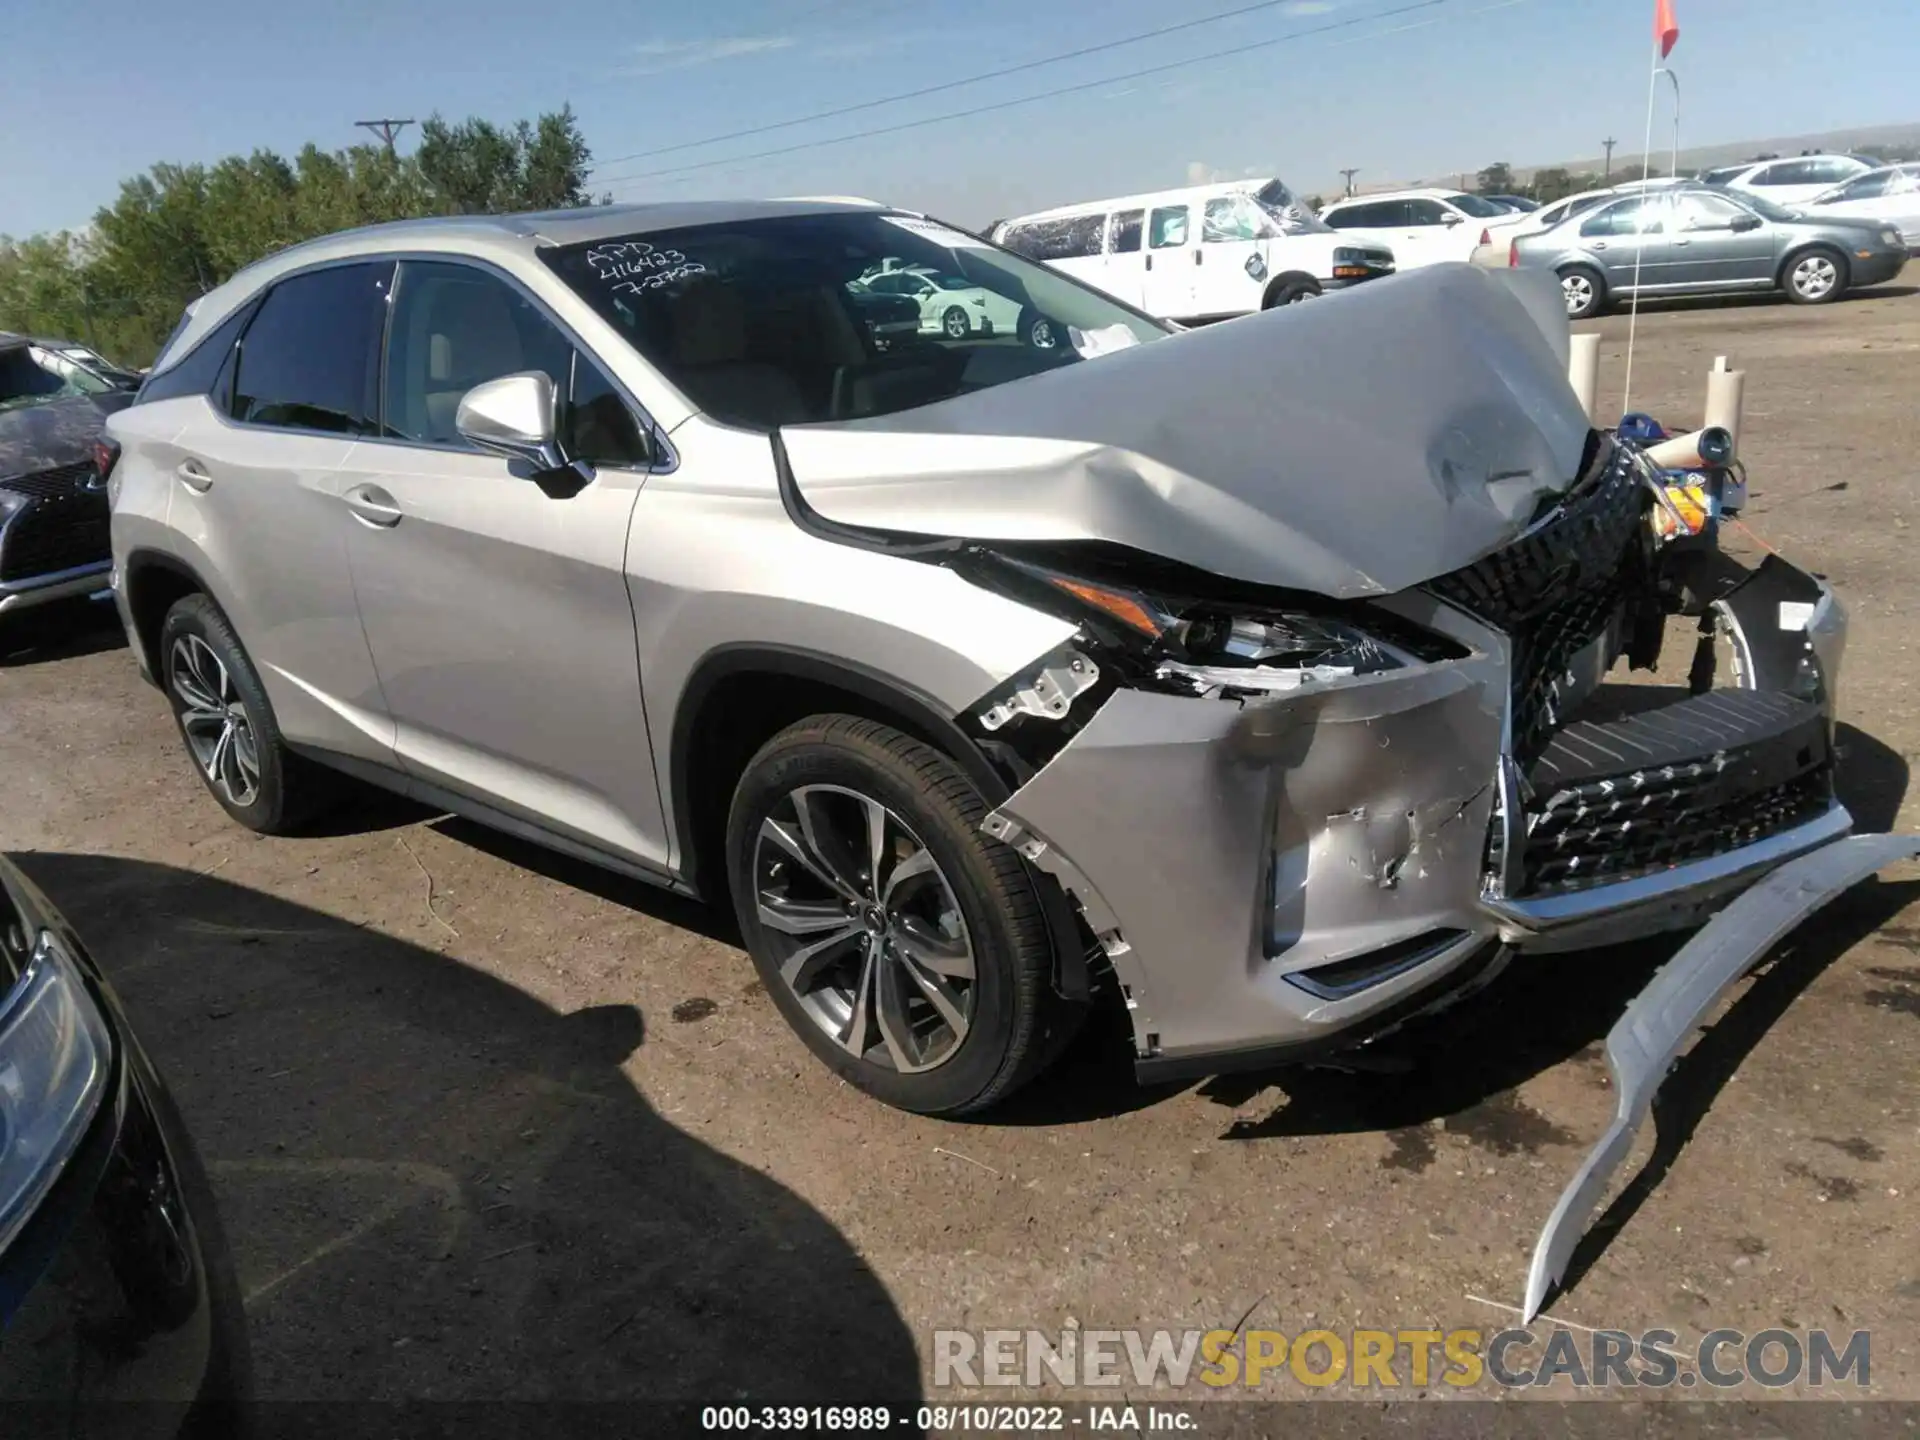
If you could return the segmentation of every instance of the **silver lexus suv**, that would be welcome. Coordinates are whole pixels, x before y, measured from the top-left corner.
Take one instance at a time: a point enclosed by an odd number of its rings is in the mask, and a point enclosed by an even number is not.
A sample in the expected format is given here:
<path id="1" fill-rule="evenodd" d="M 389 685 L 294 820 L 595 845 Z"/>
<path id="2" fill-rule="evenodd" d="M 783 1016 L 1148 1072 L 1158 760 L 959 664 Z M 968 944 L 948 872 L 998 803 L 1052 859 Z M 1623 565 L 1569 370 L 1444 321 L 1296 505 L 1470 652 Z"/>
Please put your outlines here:
<path id="1" fill-rule="evenodd" d="M 1553 279 L 1438 265 L 1342 297 L 1178 334 L 1063 275 L 924 217 L 855 202 L 672 205 L 405 223 L 327 237 L 263 260 L 195 303 L 132 407 L 111 420 L 114 586 L 129 636 L 216 801 L 252 830 L 291 831 L 358 777 L 681 892 L 732 901 L 751 958 L 793 1029 L 840 1075 L 894 1106 L 947 1114 L 985 1108 L 1037 1074 L 1104 993 L 1128 1019 L 1142 1076 L 1204 1074 L 1348 1047 L 1481 986 L 1517 949 L 1572 949 L 1691 924 L 1785 860 L 1844 835 L 1829 737 L 1844 615 L 1822 582 L 1775 559 L 1750 572 L 1655 525 L 1657 475 L 1637 447 L 1590 427 L 1566 381 L 1566 325 Z M 859 277 L 902 265 L 958 275 L 1018 307 L 1012 335 L 909 334 Z M 1693 684 L 1633 708 L 1603 681 L 1618 662 L 1651 667 L 1672 624 L 1699 638 Z"/>

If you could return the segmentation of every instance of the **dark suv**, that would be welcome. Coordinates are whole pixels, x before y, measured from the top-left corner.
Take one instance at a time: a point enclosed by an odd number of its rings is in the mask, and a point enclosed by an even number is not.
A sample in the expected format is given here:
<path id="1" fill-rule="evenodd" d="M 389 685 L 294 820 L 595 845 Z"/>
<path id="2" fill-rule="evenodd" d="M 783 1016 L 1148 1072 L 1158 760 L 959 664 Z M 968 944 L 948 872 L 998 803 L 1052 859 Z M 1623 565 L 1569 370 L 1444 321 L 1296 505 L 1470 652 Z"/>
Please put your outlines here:
<path id="1" fill-rule="evenodd" d="M 109 510 L 104 480 L 112 462 L 101 428 L 107 416 L 131 403 L 139 377 L 103 365 L 86 364 L 63 346 L 0 333 L 0 641 L 10 638 L 21 612 L 54 601 L 98 593 L 108 589 L 110 565 Z"/>

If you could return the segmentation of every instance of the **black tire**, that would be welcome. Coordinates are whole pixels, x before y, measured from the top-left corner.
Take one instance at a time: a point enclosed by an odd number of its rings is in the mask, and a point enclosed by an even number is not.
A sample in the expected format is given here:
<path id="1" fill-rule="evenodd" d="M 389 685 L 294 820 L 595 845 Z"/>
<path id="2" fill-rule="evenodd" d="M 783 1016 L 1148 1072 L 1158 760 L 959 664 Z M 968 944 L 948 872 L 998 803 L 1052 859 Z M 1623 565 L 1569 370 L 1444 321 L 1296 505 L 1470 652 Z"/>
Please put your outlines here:
<path id="1" fill-rule="evenodd" d="M 1303 302 L 1320 297 L 1323 293 L 1318 283 L 1311 279 L 1295 279 L 1276 284 L 1270 288 L 1263 300 L 1263 309 L 1270 309 Z"/>
<path id="2" fill-rule="evenodd" d="M 1035 349 L 1052 349 L 1057 347 L 1062 339 L 1059 328 L 1052 319 L 1029 307 L 1022 310 L 1018 322 L 1018 336 L 1021 343 Z"/>
<path id="3" fill-rule="evenodd" d="M 792 725 L 771 739 L 749 763 L 736 788 L 727 826 L 727 861 L 738 924 L 763 983 L 788 1022 L 819 1058 L 848 1083 L 897 1108 L 922 1114 L 959 1115 L 988 1108 L 1030 1081 L 1057 1055 L 1085 1017 L 1085 1007 L 1065 1004 L 1051 985 L 1052 948 L 1035 878 L 1013 850 L 979 831 L 989 806 L 968 778 L 937 750 L 881 723 L 844 715 L 820 715 Z M 800 911 L 787 886 L 814 886 L 820 872 L 763 836 L 763 824 L 782 824 L 803 787 L 811 787 L 814 833 L 829 832 L 830 809 L 844 805 L 855 819 L 883 806 L 889 839 L 880 852 L 900 867 L 899 849 L 924 850 L 936 869 L 917 883 L 956 903 L 959 943 L 970 952 L 965 1032 L 923 1070 L 895 1065 L 877 1001 L 861 1028 L 860 1053 L 828 1033 L 827 1022 L 807 1007 L 831 991 L 843 1006 L 868 973 L 876 996 L 886 974 L 907 977 L 904 960 L 864 957 L 896 954 L 889 940 L 870 953 L 861 934 L 854 936 L 818 974 L 843 981 L 812 982 L 807 1003 L 781 973 L 781 961 L 804 943 L 761 920 L 763 892 Z M 857 927 L 860 911 L 878 911 L 881 925 L 889 925 L 887 906 L 844 902 L 816 885 L 815 912 L 841 907 Z M 898 977 L 892 982 L 940 1027 L 927 998 Z M 842 848 L 840 858 L 859 865 L 858 853 Z M 869 864 L 863 894 L 875 899 Z M 855 1034 L 851 1017 L 838 1025 L 843 1035 Z"/>
<path id="4" fill-rule="evenodd" d="M 942 326 L 944 334 L 950 339 L 966 339 L 972 334 L 971 322 L 965 310 L 959 306 L 951 306 L 942 315 Z"/>
<path id="5" fill-rule="evenodd" d="M 290 834 L 318 814 L 329 797 L 325 771 L 286 747 L 256 670 L 218 606 L 205 594 L 192 594 L 175 603 L 162 623 L 158 653 L 161 680 L 189 758 L 209 791 L 236 822 L 261 834 Z M 204 743 L 210 726 L 189 726 L 189 692 L 226 701 L 229 715 L 237 704 L 255 761 L 251 792 L 233 782 L 235 776 L 244 781 L 246 771 L 215 761 L 226 783 L 216 781 L 195 743 Z M 208 672 L 201 646 L 227 678 L 224 687 Z M 237 729 L 227 754 L 244 754 Z"/>
<path id="6" fill-rule="evenodd" d="M 1561 268 L 1558 273 L 1562 283 L 1569 321 L 1589 319 L 1603 311 L 1608 303 L 1604 279 L 1596 269 L 1582 265 L 1570 265 Z"/>
<path id="7" fill-rule="evenodd" d="M 1846 257 L 1839 250 L 1823 245 L 1811 245 L 1791 254 L 1782 265 L 1779 281 L 1791 302 L 1808 305 L 1832 303 L 1845 293 L 1851 279 Z"/>

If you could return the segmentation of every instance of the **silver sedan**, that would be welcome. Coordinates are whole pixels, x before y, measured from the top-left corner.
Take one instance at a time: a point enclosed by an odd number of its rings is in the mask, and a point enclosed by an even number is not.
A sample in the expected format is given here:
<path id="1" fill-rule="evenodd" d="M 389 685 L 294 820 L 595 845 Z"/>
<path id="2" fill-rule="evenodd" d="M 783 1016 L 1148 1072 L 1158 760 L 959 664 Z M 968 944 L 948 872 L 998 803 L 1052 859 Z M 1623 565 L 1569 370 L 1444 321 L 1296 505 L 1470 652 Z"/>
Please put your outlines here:
<path id="1" fill-rule="evenodd" d="M 1834 188 L 1799 207 L 1807 215 L 1820 219 L 1845 217 L 1870 220 L 1898 229 L 1910 251 L 1920 249 L 1920 164 L 1910 163 L 1878 168 Z"/>
<path id="2" fill-rule="evenodd" d="M 1551 229 L 1515 237 L 1509 251 L 1510 266 L 1552 268 L 1560 277 L 1570 318 L 1584 319 L 1629 295 L 1656 296 L 1783 290 L 1795 303 L 1816 304 L 1834 300 L 1851 287 L 1877 284 L 1895 277 L 1908 261 L 1909 249 L 1898 228 L 1873 220 L 1846 217 L 1816 218 L 1784 210 L 1762 198 L 1700 186 L 1689 186 L 1619 199 L 1568 218 Z"/>

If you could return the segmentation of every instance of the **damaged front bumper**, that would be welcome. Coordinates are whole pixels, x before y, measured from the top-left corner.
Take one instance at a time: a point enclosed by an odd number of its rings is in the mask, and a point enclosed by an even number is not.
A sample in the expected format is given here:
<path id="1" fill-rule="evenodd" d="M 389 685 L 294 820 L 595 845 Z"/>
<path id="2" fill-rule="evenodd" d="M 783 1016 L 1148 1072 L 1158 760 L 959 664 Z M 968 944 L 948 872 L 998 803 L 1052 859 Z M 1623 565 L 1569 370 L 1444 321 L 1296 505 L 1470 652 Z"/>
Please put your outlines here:
<path id="1" fill-rule="evenodd" d="M 1564 951 L 1690 927 L 1787 860 L 1840 840 L 1852 823 L 1832 792 L 1832 718 L 1846 618 L 1825 582 L 1772 558 L 1721 592 L 1706 612 L 1721 646 L 1731 651 L 1734 684 L 1612 722 L 1555 723 L 1589 694 L 1620 650 L 1617 616 L 1547 646 L 1539 618 L 1499 629 L 1432 586 L 1387 602 L 1400 617 L 1456 642 L 1465 657 L 1315 683 L 1276 696 L 1236 699 L 1115 688 L 1053 757 L 986 820 L 986 827 L 1060 882 L 1103 951 L 1129 1010 L 1140 1077 L 1165 1080 L 1306 1059 L 1353 1046 L 1485 983 L 1515 950 Z"/>

